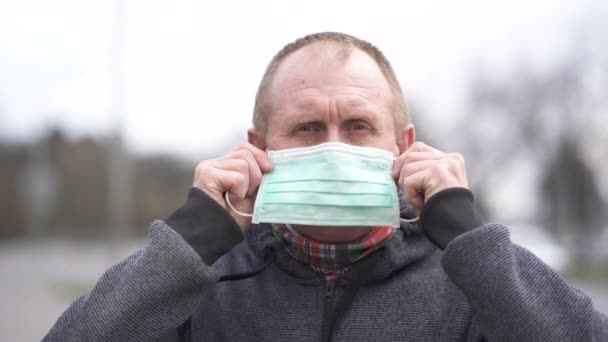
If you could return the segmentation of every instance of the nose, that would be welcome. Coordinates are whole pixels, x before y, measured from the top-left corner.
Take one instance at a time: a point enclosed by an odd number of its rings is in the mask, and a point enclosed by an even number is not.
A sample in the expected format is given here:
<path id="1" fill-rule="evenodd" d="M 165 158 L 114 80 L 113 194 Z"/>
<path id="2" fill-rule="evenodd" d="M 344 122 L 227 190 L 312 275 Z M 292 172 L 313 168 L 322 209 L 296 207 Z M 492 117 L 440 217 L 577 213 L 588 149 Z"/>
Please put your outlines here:
<path id="1" fill-rule="evenodd" d="M 330 127 L 328 127 L 327 136 L 327 141 L 325 142 L 339 142 L 346 143 L 346 142 L 342 140 L 339 128 L 337 125 L 330 125 Z"/>

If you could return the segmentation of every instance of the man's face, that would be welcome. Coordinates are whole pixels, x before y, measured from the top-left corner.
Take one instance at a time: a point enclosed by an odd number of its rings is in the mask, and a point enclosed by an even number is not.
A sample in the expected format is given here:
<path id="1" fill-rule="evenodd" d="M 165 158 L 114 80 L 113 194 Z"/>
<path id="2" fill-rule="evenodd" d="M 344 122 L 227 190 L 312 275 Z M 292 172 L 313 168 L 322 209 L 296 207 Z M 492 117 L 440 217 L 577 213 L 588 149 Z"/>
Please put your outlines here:
<path id="1" fill-rule="evenodd" d="M 256 145 L 271 150 L 276 150 L 316 145 L 327 142 L 340 142 L 353 145 L 379 148 L 390 151 L 397 155 L 402 152 L 412 143 L 414 135 L 412 127 L 403 128 L 401 132 L 396 132 L 392 110 L 394 101 L 390 87 L 380 69 L 372 58 L 356 49 L 344 62 L 335 56 L 335 47 L 324 44 L 314 44 L 299 50 L 284 60 L 276 74 L 270 89 L 271 107 L 264 144 Z M 369 232 L 369 228 L 363 229 L 347 229 L 340 227 L 295 226 L 301 233 L 320 241 L 341 243 L 357 240 Z"/>
<path id="2" fill-rule="evenodd" d="M 272 111 L 269 116 L 266 138 L 266 148 L 273 150 L 309 146 L 327 142 L 340 142 L 360 146 L 375 147 L 398 153 L 393 111 L 393 96 L 388 83 L 374 60 L 360 50 L 353 51 L 346 61 L 339 60 L 335 55 L 335 46 L 324 44 L 313 44 L 296 52 L 285 60 L 277 72 L 269 92 L 271 97 Z"/>

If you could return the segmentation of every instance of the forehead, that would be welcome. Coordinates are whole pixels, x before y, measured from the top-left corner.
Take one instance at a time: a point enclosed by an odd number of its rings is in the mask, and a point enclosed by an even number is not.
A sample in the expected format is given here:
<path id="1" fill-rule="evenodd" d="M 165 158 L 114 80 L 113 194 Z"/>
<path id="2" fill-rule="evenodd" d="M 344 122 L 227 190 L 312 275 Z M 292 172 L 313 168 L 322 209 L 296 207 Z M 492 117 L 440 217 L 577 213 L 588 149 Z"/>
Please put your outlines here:
<path id="1" fill-rule="evenodd" d="M 306 101 L 308 97 L 316 95 L 327 96 L 353 95 L 358 96 L 378 105 L 388 105 L 392 98 L 391 88 L 380 68 L 373 58 L 357 48 L 347 49 L 334 43 L 323 42 L 311 44 L 293 53 L 284 60 L 278 69 L 269 90 L 269 95 L 274 107 Z M 358 101 L 353 97 L 350 102 L 354 104 Z"/>

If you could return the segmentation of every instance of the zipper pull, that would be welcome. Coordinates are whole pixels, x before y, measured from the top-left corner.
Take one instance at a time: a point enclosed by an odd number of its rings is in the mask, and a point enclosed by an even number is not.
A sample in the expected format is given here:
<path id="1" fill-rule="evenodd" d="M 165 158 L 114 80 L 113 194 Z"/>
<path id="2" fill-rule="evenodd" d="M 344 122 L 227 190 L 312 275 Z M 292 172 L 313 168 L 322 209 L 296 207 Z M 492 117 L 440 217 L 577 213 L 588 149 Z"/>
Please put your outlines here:
<path id="1" fill-rule="evenodd" d="M 325 284 L 325 289 L 324 302 L 329 303 L 333 302 L 334 300 L 334 281 L 326 281 Z"/>

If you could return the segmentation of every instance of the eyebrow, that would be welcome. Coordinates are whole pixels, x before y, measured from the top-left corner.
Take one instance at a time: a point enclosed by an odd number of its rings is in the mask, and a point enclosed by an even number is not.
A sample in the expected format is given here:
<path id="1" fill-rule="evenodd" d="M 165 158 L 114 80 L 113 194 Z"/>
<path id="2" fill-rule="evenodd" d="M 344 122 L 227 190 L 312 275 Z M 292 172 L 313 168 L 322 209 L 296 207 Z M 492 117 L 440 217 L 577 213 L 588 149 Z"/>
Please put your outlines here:
<path id="1" fill-rule="evenodd" d="M 301 113 L 296 116 L 292 115 L 287 116 L 287 118 L 284 118 L 283 122 L 286 127 L 294 127 L 301 124 L 307 123 L 324 122 L 326 117 L 318 113 L 310 112 L 307 113 Z"/>
<path id="2" fill-rule="evenodd" d="M 340 121 L 353 120 L 359 119 L 368 121 L 372 123 L 380 123 L 378 110 L 375 109 L 371 106 L 365 103 L 360 103 L 353 101 L 338 109 L 339 113 L 338 116 Z M 308 109 L 309 110 L 303 110 L 295 115 L 286 115 L 282 123 L 288 127 L 294 127 L 300 124 L 306 123 L 325 122 L 326 120 L 326 116 L 317 111 Z M 308 107 L 306 104 L 300 107 L 302 109 Z M 342 109 L 347 106 L 346 110 Z"/>
<path id="3" fill-rule="evenodd" d="M 360 106 L 362 107 L 350 110 L 345 113 L 340 112 L 339 116 L 340 120 L 345 121 L 343 120 L 361 119 L 365 119 L 372 122 L 377 122 L 379 118 L 378 113 L 367 106 Z"/>

